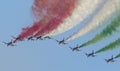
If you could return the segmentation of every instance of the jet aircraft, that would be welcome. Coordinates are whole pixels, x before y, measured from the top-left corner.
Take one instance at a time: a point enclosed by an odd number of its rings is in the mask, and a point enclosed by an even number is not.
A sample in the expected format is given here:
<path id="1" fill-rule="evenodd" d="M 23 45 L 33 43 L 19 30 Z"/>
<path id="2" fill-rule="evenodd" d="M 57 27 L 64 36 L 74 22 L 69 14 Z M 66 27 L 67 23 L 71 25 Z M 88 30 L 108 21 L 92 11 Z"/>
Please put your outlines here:
<path id="1" fill-rule="evenodd" d="M 90 53 L 86 53 L 86 56 L 89 57 L 95 57 L 95 53 L 94 50 Z"/>
<path id="2" fill-rule="evenodd" d="M 8 42 L 2 42 L 8 46 L 15 46 L 12 41 L 10 42 L 6 43 Z"/>
<path id="3" fill-rule="evenodd" d="M 65 43 L 65 39 L 58 41 L 59 40 L 55 40 L 59 43 L 57 44 L 64 44 L 64 45 L 68 43 Z"/>
<path id="4" fill-rule="evenodd" d="M 79 49 L 80 47 L 78 45 L 74 47 L 75 48 L 69 47 L 72 51 L 81 51 Z"/>
<path id="5" fill-rule="evenodd" d="M 108 59 L 106 59 L 104 60 L 108 63 L 109 62 L 115 62 L 114 58 L 115 59 L 112 55 L 112 57 Z"/>

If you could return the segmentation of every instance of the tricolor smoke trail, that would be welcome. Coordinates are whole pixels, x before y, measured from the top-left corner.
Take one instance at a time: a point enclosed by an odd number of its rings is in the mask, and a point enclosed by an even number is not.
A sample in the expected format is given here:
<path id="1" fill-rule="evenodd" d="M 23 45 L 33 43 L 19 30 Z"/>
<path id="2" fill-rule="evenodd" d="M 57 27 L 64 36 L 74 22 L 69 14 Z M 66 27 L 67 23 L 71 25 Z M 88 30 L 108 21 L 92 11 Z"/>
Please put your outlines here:
<path id="1" fill-rule="evenodd" d="M 71 32 L 71 35 L 67 35 L 65 42 L 72 40 L 73 40 L 76 38 L 81 37 L 95 30 L 101 26 L 102 25 L 106 25 L 106 27 L 94 37 L 90 40 L 78 47 L 72 48 L 73 51 L 80 47 L 82 48 L 89 45 L 94 44 L 110 36 L 119 31 L 120 31 L 120 0 L 34 0 L 32 7 L 31 5 L 31 9 L 33 16 L 34 20 L 32 24 L 32 25 L 29 26 L 22 29 L 22 31 L 15 40 L 14 40 L 7 44 L 7 45 L 18 42 L 16 41 L 21 41 L 25 39 L 33 38 L 37 38 L 43 36 L 43 38 L 46 36 L 55 36 L 59 34 L 65 33 L 67 31 L 71 31 L 72 29 L 74 32 Z M 110 51 L 108 50 L 113 50 L 120 47 L 120 38 L 119 36 L 117 40 L 113 41 L 107 45 L 106 45 L 95 52 L 97 54 L 103 52 Z M 119 54 L 115 56 L 115 58 L 119 58 L 120 56 L 120 54 Z M 60 41 L 60 43 L 63 42 L 65 41 Z M 76 29 L 76 31 L 75 32 L 74 30 Z M 82 26 L 83 24 L 83 28 Z M 108 22 L 109 21 L 111 22 Z"/>
<path id="2" fill-rule="evenodd" d="M 19 40 L 24 40 L 26 38 L 31 37 L 29 36 L 37 37 L 42 35 L 47 36 L 52 36 L 57 35 L 66 31 L 71 30 L 69 29 L 73 28 L 79 24 L 88 17 L 92 14 L 94 14 L 94 18 L 93 16 L 90 21 L 83 27 L 67 39 L 70 40 L 71 40 L 84 35 L 95 29 L 101 25 L 106 20 L 110 18 L 113 14 L 114 13 L 119 9 L 120 9 L 119 4 L 120 4 L 120 0 L 34 0 L 34 2 L 31 9 L 32 9 L 33 17 L 34 15 L 35 20 L 32 25 L 22 29 L 22 31 L 18 36 Z M 96 10 L 98 10 L 97 12 L 93 12 Z M 88 44 L 90 43 L 87 43 L 84 45 Z M 16 42 L 17 40 L 13 41 Z M 101 9 L 96 9 L 99 8 Z M 95 40 L 97 40 L 96 38 Z M 102 7 L 99 7 L 100 6 Z"/>
<path id="3" fill-rule="evenodd" d="M 110 18 L 108 17 L 111 17 L 115 11 L 116 12 L 119 8 L 120 10 L 119 6 L 120 2 L 119 0 L 107 0 L 109 1 L 105 0 L 107 1 L 104 5 L 103 3 L 103 7 L 101 6 L 102 7 L 100 11 L 99 10 L 97 14 L 96 12 L 96 14 L 90 22 L 88 22 L 88 23 L 85 27 L 81 28 L 79 29 L 81 30 L 79 30 L 75 33 L 69 37 L 68 38 L 67 40 L 70 41 L 68 40 L 72 40 L 78 37 L 83 36 L 93 30 L 100 26 L 101 25 L 106 23 L 103 22 L 107 20 L 108 19 Z"/>
<path id="4" fill-rule="evenodd" d="M 120 12 L 117 17 L 114 19 L 113 20 L 106 28 L 104 28 L 102 32 L 98 34 L 91 40 L 90 40 L 87 42 L 81 45 L 81 47 L 87 46 L 91 44 L 93 44 L 101 40 L 102 40 L 107 37 L 111 35 L 116 32 L 117 32 L 117 30 L 120 26 Z"/>
<path id="5" fill-rule="evenodd" d="M 120 38 L 117 39 L 117 40 L 111 43 L 100 49 L 95 52 L 95 53 L 99 53 L 104 52 L 110 50 L 114 50 L 112 49 L 119 48 L 120 46 Z"/>

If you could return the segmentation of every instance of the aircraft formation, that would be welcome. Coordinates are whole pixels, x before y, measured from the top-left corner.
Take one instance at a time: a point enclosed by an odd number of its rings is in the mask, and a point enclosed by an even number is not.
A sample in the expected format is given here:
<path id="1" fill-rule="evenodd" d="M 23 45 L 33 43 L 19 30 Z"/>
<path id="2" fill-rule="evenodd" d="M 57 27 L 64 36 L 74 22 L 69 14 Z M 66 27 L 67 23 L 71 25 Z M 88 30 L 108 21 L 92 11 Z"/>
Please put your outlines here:
<path id="1" fill-rule="evenodd" d="M 27 38 L 28 41 L 41 40 L 52 39 L 56 41 L 59 45 L 65 45 L 69 43 L 66 43 L 66 39 L 63 38 L 62 40 L 58 40 L 54 39 L 53 38 L 49 36 L 44 36 L 46 37 L 42 36 L 39 36 L 35 38 L 36 37 L 31 36 Z M 15 39 L 10 41 L 11 42 L 1 42 L 7 46 L 16 46 L 14 43 L 14 40 L 15 40 L 19 41 L 20 41 L 19 38 L 20 37 L 16 37 L 12 36 L 13 39 Z M 77 52 L 81 51 L 82 47 L 82 46 L 77 44 L 77 45 L 73 47 L 69 46 L 69 48 L 72 50 L 70 51 Z M 111 58 L 104 59 L 107 63 L 111 62 L 115 62 L 115 59 L 117 59 L 117 55 L 114 57 L 112 54 Z M 86 57 L 95 57 L 96 55 L 96 53 L 93 49 L 92 52 L 88 53 L 85 53 Z M 119 53 L 118 55 L 120 55 Z"/>
<path id="2" fill-rule="evenodd" d="M 18 41 L 21 41 L 25 39 L 27 39 L 27 41 L 30 41 L 41 40 L 41 41 L 49 39 L 54 40 L 57 44 L 62 45 L 68 45 L 68 47 L 72 52 L 77 52 L 81 51 L 82 47 L 88 46 L 92 44 L 94 44 L 103 40 L 108 37 L 113 36 L 113 34 L 118 33 L 120 25 L 120 0 L 83 0 L 81 3 L 81 0 L 55 0 L 50 0 L 46 1 L 34 0 L 31 10 L 33 14 L 35 21 L 32 23 L 33 25 L 26 27 L 22 28 L 22 32 L 16 37 L 12 36 L 13 40 L 12 40 L 9 42 L 1 42 L 7 46 L 17 46 L 14 44 Z M 87 35 L 87 34 L 96 30 L 98 30 L 96 29 L 102 26 L 100 25 L 106 25 L 104 28 L 91 39 L 81 45 L 78 44 L 73 47 L 69 46 L 67 42 L 68 41 L 75 40 L 73 39 L 78 38 Z M 117 40 L 115 39 L 114 39 L 115 41 L 109 43 L 111 44 L 107 45 L 96 51 L 92 50 L 92 52 L 86 53 L 85 54 L 86 57 L 96 57 L 97 54 L 103 52 L 117 48 L 120 46 L 120 36 Z M 67 35 L 67 39 L 64 39 L 58 40 L 51 37 L 50 36 L 54 36 L 66 32 L 71 30 L 69 29 L 73 29 L 75 28 L 78 27 L 76 31 L 72 32 L 71 33 L 68 37 Z M 116 60 L 120 55 L 116 55 L 115 57 L 113 56 L 110 58 L 104 59 L 107 63 L 110 62 L 115 62 L 115 58 Z M 85 25 L 82 27 L 81 28 L 81 24 L 82 26 L 84 22 Z M 45 36 L 48 35 L 50 35 L 49 36 Z"/>

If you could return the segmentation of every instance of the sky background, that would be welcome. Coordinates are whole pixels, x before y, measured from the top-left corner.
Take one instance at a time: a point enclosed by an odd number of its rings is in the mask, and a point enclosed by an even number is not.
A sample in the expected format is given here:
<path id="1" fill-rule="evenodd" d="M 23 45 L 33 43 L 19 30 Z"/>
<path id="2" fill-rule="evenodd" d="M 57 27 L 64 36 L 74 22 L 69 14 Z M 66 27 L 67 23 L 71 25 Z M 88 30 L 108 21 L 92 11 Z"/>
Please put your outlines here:
<path id="1" fill-rule="evenodd" d="M 26 41 L 19 42 L 15 45 L 18 45 L 13 47 L 8 47 L 1 42 L 5 41 L 3 42 L 8 42 L 12 40 L 10 39 L 14 39 L 10 36 L 18 36 L 20 33 L 22 28 L 26 27 L 31 25 L 33 21 L 32 13 L 31 12 L 31 8 L 33 1 L 34 0 L 0 0 L 0 33 L 1 31 L 0 38 L 0 71 L 81 71 L 106 71 L 118 71 L 120 70 L 119 65 L 120 67 L 120 59 L 117 59 L 116 62 L 112 63 L 107 63 L 103 60 L 106 58 L 110 58 L 112 54 L 113 55 L 117 55 L 120 51 L 119 49 L 113 50 L 114 51 L 109 51 L 102 53 L 98 54 L 95 58 L 87 58 L 85 55 L 86 51 L 88 53 L 92 51 L 93 50 L 97 50 L 109 43 L 115 40 L 120 36 L 119 32 L 116 33 L 111 36 L 100 42 L 86 47 L 80 50 L 82 51 L 78 52 L 73 52 L 67 47 L 72 46 L 76 46 L 76 44 L 80 44 L 79 45 L 85 42 L 93 37 L 103 29 L 106 25 L 104 25 L 97 29 L 84 36 L 69 42 L 68 45 L 58 45 L 58 43 L 53 40 L 49 40 L 41 41 L 40 40 L 36 41 L 30 41 L 24 40 Z M 55 36 L 52 38 L 60 40 L 73 33 L 74 29 L 70 31 L 57 36 Z"/>

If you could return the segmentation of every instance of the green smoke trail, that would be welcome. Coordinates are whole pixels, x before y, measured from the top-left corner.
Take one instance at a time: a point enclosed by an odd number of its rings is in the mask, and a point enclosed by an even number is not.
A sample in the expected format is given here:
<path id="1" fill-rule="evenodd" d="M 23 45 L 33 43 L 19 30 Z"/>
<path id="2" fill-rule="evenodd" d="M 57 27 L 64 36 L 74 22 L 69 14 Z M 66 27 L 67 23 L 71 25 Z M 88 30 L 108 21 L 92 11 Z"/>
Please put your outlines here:
<path id="1" fill-rule="evenodd" d="M 116 16 L 112 22 L 108 25 L 107 26 L 104 30 L 103 28 L 103 31 L 95 36 L 92 40 L 90 40 L 87 42 L 81 45 L 81 47 L 87 46 L 91 44 L 93 44 L 99 41 L 104 39 L 106 37 L 111 35 L 115 32 L 117 32 L 118 27 L 119 29 L 120 23 L 120 12 L 119 15 Z"/>
<path id="2" fill-rule="evenodd" d="M 95 52 L 95 53 L 99 53 L 104 52 L 110 50 L 112 50 L 116 48 L 120 47 L 120 38 L 117 39 L 117 40 L 111 43 L 100 49 Z"/>
<path id="3" fill-rule="evenodd" d="M 119 54 L 115 56 L 115 58 L 119 58 L 120 56 L 120 54 Z"/>

